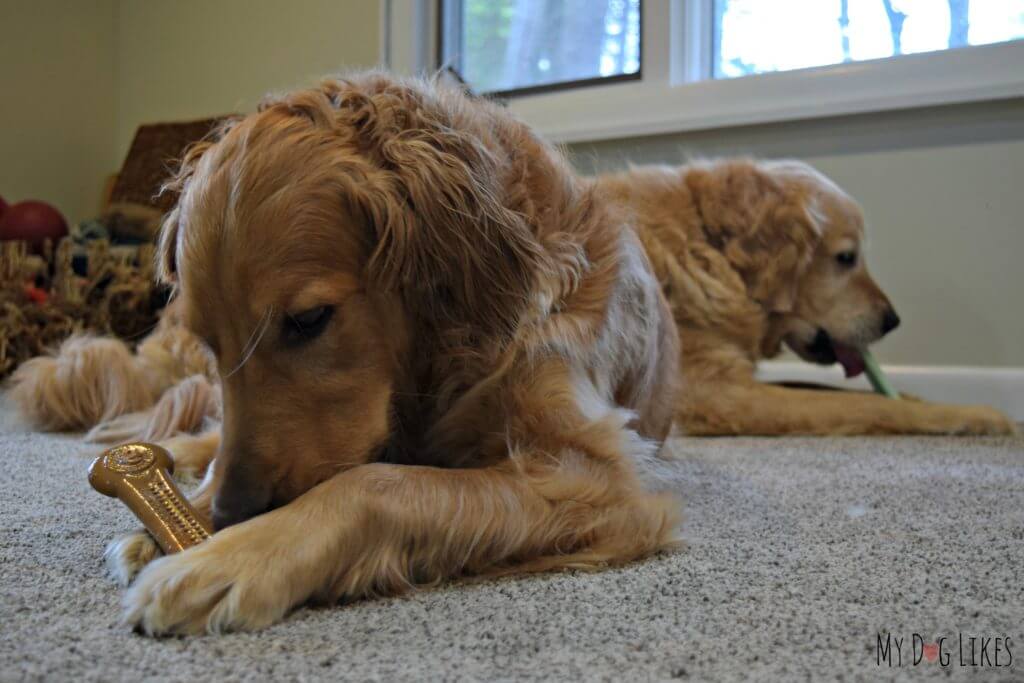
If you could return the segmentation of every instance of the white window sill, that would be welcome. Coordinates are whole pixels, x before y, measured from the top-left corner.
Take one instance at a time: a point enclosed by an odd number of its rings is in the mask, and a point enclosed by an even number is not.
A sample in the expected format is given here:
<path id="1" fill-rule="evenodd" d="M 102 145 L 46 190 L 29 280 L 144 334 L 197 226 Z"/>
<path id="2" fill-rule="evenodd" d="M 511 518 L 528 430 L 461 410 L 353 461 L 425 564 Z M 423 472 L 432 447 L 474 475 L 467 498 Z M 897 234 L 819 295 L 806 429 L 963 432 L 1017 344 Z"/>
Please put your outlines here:
<path id="1" fill-rule="evenodd" d="M 766 74 L 728 80 L 709 80 L 672 86 L 643 82 L 612 84 L 513 99 L 508 103 L 511 110 L 554 143 L 570 143 L 701 130 L 949 104 L 1024 97 L 1024 41 L 794 71 Z"/>

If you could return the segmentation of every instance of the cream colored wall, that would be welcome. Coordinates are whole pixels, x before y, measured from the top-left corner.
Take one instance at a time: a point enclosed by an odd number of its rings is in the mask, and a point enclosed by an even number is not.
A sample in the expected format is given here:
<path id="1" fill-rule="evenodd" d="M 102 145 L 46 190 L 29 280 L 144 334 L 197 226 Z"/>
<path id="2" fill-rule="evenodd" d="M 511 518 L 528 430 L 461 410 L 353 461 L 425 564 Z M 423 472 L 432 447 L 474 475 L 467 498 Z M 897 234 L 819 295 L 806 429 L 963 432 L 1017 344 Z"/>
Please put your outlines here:
<path id="1" fill-rule="evenodd" d="M 747 154 L 769 157 L 787 156 L 804 158 L 836 181 L 862 203 L 868 219 L 868 263 L 902 315 L 904 325 L 876 347 L 878 358 L 887 363 L 1024 367 L 1024 100 L 734 129 L 572 146 L 577 165 L 584 171 L 619 168 L 629 160 L 639 163 L 678 163 L 687 157 Z"/>
<path id="2" fill-rule="evenodd" d="M 380 6 L 375 0 L 139 0 L 121 0 L 118 11 L 118 80 L 116 154 L 122 158 L 139 123 L 191 119 L 227 113 L 251 111 L 264 93 L 314 82 L 321 76 L 347 68 L 376 65 L 379 59 Z"/>
<path id="3" fill-rule="evenodd" d="M 41 199 L 56 205 L 71 223 L 94 214 L 99 206 L 105 178 L 115 166 L 114 139 L 116 103 L 115 0 L 0 0 L 0 194 L 10 203 L 26 199 Z"/>
<path id="4" fill-rule="evenodd" d="M 44 199 L 56 205 L 73 222 L 96 214 L 106 176 L 119 168 L 139 123 L 197 118 L 252 109 L 264 93 L 313 82 L 320 76 L 348 68 L 375 65 L 379 59 L 380 3 L 375 0 L 111 0 L 0 0 L 0 194 L 10 202 L 30 198 Z"/>

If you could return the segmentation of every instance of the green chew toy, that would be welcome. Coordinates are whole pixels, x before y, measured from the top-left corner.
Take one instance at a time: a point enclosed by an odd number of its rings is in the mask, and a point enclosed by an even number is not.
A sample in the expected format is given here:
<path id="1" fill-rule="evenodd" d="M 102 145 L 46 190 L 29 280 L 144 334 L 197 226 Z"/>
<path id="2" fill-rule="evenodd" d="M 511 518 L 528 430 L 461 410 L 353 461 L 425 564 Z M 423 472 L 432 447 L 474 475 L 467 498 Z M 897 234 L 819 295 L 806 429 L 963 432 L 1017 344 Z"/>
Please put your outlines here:
<path id="1" fill-rule="evenodd" d="M 865 373 L 875 391 L 887 397 L 897 399 L 899 398 L 899 393 L 895 391 L 883 373 L 879 365 L 869 350 L 863 349 L 861 353 L 863 357 Z"/>

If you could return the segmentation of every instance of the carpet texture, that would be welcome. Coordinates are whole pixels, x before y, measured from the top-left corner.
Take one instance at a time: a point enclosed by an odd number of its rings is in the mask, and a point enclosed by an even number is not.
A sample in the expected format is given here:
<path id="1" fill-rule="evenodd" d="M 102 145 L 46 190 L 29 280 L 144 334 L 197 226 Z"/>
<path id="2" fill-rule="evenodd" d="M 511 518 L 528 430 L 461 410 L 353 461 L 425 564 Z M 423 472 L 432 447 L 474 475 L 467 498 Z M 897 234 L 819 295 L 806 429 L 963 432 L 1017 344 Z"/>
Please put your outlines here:
<path id="1" fill-rule="evenodd" d="M 678 439 L 677 488 L 686 504 L 685 549 L 632 565 L 597 573 L 561 573 L 447 586 L 402 597 L 331 608 L 297 610 L 283 623 L 254 634 L 155 640 L 135 635 L 118 624 L 120 590 L 105 576 L 101 553 L 108 538 L 135 526 L 127 508 L 90 490 L 85 470 L 95 452 L 73 437 L 33 434 L 17 424 L 0 401 L 0 680 L 94 681 L 371 680 L 691 680 L 928 678 L 944 673 L 924 658 L 922 645 L 946 636 L 939 658 L 954 679 L 1024 680 L 1024 438 Z M 902 638 L 902 667 L 878 665 L 877 634 Z M 986 667 L 969 666 L 971 637 L 990 638 L 983 658 L 980 639 L 974 642 L 974 659 Z M 996 637 L 1003 639 L 998 664 L 994 661 Z"/>

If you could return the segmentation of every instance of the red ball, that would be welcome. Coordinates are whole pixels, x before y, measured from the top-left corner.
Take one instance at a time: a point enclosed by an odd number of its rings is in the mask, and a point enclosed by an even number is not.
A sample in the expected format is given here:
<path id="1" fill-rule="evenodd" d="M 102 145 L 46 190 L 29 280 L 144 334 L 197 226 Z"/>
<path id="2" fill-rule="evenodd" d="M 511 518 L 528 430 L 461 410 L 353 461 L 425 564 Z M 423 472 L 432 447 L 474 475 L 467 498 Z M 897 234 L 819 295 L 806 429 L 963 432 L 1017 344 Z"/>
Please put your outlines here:
<path id="1" fill-rule="evenodd" d="M 35 250 L 41 250 L 44 240 L 51 239 L 54 244 L 68 233 L 67 223 L 61 213 L 49 204 L 39 201 L 29 200 L 10 205 L 0 217 L 0 240 L 21 240 L 29 242 Z"/>

